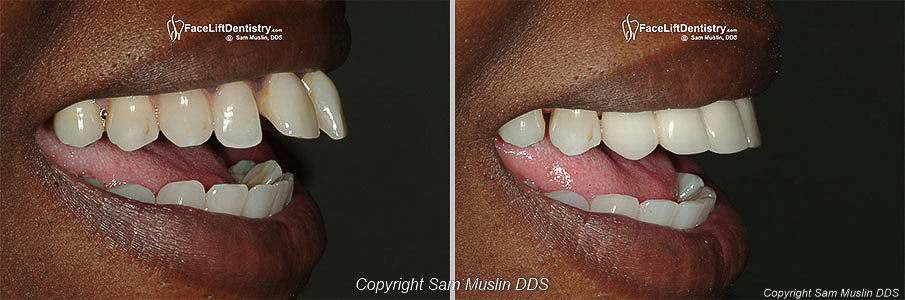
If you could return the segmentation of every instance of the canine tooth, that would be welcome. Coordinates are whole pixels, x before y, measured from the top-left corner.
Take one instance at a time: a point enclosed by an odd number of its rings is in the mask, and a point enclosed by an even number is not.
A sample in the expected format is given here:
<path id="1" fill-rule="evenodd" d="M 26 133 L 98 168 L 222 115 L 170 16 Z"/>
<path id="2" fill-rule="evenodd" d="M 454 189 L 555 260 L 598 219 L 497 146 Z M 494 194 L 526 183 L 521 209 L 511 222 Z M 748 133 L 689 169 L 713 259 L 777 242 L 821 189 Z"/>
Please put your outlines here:
<path id="1" fill-rule="evenodd" d="M 344 138 L 347 133 L 340 98 L 335 86 L 328 76 L 320 71 L 306 73 L 301 79 L 305 87 L 316 112 L 319 128 L 334 140 L 338 140 Z"/>
<path id="2" fill-rule="evenodd" d="M 570 156 L 578 155 L 600 144 L 600 129 L 599 119 L 596 112 L 587 110 L 575 109 L 554 109 L 552 113 L 549 128 L 550 141 L 563 153 Z"/>
<path id="3" fill-rule="evenodd" d="M 723 154 L 735 153 L 748 148 L 747 136 L 740 117 L 737 107 L 733 101 L 720 100 L 700 108 L 702 118 L 706 127 L 706 131 L 710 146 L 710 151 Z"/>
<path id="4" fill-rule="evenodd" d="M 240 183 L 244 184 L 250 188 L 257 185 L 266 184 L 270 184 L 274 182 L 282 175 L 282 171 L 279 165 L 273 160 L 270 160 L 256 165 L 248 171 Z"/>
<path id="5" fill-rule="evenodd" d="M 124 151 L 132 151 L 140 148 L 152 142 L 158 138 L 158 127 L 154 109 L 150 101 L 148 96 L 131 96 L 110 99 L 107 111 L 106 128 L 108 139 Z"/>
<path id="6" fill-rule="evenodd" d="M 686 229 L 696 227 L 705 207 L 705 203 L 699 199 L 694 201 L 686 201 L 679 204 L 673 221 L 670 227 L 677 229 Z"/>
<path id="7" fill-rule="evenodd" d="M 677 172 L 678 198 L 678 202 L 686 201 L 694 197 L 704 185 L 703 180 L 698 176 L 694 174 L 687 173 Z"/>
<path id="8" fill-rule="evenodd" d="M 102 189 L 104 188 L 102 183 L 98 180 L 86 175 L 82 177 L 83 180 L 91 185 Z"/>
<path id="9" fill-rule="evenodd" d="M 293 183 L 288 185 L 289 187 L 287 195 L 290 195 L 286 198 L 284 206 L 288 205 L 291 201 L 293 197 L 292 196 L 294 192 L 294 187 L 296 184 L 295 177 L 294 179 L 294 174 L 290 172 L 285 172 L 276 180 L 277 182 L 281 181 L 285 181 Z"/>
<path id="10" fill-rule="evenodd" d="M 659 141 L 657 134 L 656 122 L 653 113 L 649 111 L 632 113 L 612 112 L 603 112 L 601 119 L 601 139 L 612 150 L 624 157 L 633 160 L 641 159 L 651 153 L 656 147 Z"/>
<path id="11" fill-rule="evenodd" d="M 243 216 L 251 218 L 260 218 L 267 217 L 276 195 L 276 188 L 272 185 L 257 185 L 250 189 L 248 193 L 248 197 L 243 208 L 242 213 Z"/>
<path id="12" fill-rule="evenodd" d="M 587 200 L 582 196 L 572 191 L 565 190 L 552 191 L 554 192 L 545 193 L 544 195 L 550 198 L 561 202 L 570 206 L 578 208 L 585 211 L 589 211 L 589 205 Z"/>
<path id="13" fill-rule="evenodd" d="M 312 139 L 318 137 L 320 132 L 314 108 L 300 79 L 294 73 L 278 73 L 265 76 L 263 87 L 257 98 L 257 105 L 261 115 L 265 117 L 283 134 L 288 136 Z"/>
<path id="14" fill-rule="evenodd" d="M 205 205 L 205 192 L 201 182 L 194 180 L 190 180 L 186 181 L 180 181 L 168 183 L 159 190 L 157 197 L 157 204 L 175 204 L 187 206 L 199 209 L 204 209 Z"/>
<path id="15" fill-rule="evenodd" d="M 249 193 L 247 187 L 242 184 L 216 184 L 209 189 L 206 195 L 207 198 L 206 205 L 207 210 L 211 212 L 224 213 L 234 215 L 241 215 L 244 206 Z"/>
<path id="16" fill-rule="evenodd" d="M 248 172 L 250 170 L 256 165 L 253 161 L 249 160 L 243 160 L 228 168 L 228 171 L 238 184 L 243 179 Z"/>
<path id="17" fill-rule="evenodd" d="M 695 225 L 696 226 L 702 223 L 707 219 L 715 204 L 716 198 L 716 193 L 712 188 L 704 186 L 698 196 L 696 201 L 701 201 L 705 204 L 701 214 L 698 219 Z"/>
<path id="18" fill-rule="evenodd" d="M 76 147 L 83 147 L 92 143 L 101 138 L 104 130 L 104 126 L 100 112 L 100 108 L 96 105 L 94 100 L 86 100 L 71 105 L 58 112 L 54 115 L 53 127 L 57 137 L 62 143 Z"/>
<path id="19" fill-rule="evenodd" d="M 617 194 L 607 194 L 605 195 L 601 195 L 595 196 L 590 205 L 590 211 L 598 213 L 611 213 L 618 214 L 629 217 L 633 219 L 639 219 L 639 204 L 637 198 L 625 195 Z"/>
<path id="20" fill-rule="evenodd" d="M 755 112 L 750 98 L 744 98 L 742 99 L 735 100 L 736 108 L 737 106 L 746 134 L 749 147 L 754 148 L 759 147 L 761 143 L 761 138 L 755 115 Z"/>
<path id="21" fill-rule="evenodd" d="M 509 121 L 501 127 L 498 131 L 502 139 L 508 143 L 520 147 L 526 147 L 539 141 L 544 138 L 546 127 L 542 109 L 537 109 L 521 115 Z"/>
<path id="22" fill-rule="evenodd" d="M 276 192 L 273 203 L 272 203 L 269 214 L 271 216 L 276 214 L 280 212 L 286 205 L 285 205 L 289 200 L 292 196 L 293 182 L 291 181 L 277 181 L 274 185 Z"/>
<path id="23" fill-rule="evenodd" d="M 231 82 L 218 87 L 212 102 L 211 110 L 213 114 L 215 136 L 224 146 L 232 148 L 248 148 L 259 144 L 262 139 L 262 135 L 258 111 L 251 88 L 243 82 Z"/>
<path id="24" fill-rule="evenodd" d="M 143 186 L 136 184 L 127 183 L 113 187 L 107 189 L 107 191 L 124 197 L 146 203 L 155 203 L 155 198 L 153 193 L 147 188 Z"/>
<path id="25" fill-rule="evenodd" d="M 202 90 L 197 89 L 188 91 L 172 93 L 161 94 L 158 99 L 159 126 L 162 133 L 174 144 L 180 147 L 186 147 L 200 145 L 207 141 L 210 137 L 213 131 L 213 126 L 211 118 L 211 110 L 206 97 Z"/>
<path id="26" fill-rule="evenodd" d="M 641 203 L 639 210 L 639 221 L 665 226 L 670 226 L 674 219 L 678 207 L 678 203 L 667 200 L 648 200 Z"/>

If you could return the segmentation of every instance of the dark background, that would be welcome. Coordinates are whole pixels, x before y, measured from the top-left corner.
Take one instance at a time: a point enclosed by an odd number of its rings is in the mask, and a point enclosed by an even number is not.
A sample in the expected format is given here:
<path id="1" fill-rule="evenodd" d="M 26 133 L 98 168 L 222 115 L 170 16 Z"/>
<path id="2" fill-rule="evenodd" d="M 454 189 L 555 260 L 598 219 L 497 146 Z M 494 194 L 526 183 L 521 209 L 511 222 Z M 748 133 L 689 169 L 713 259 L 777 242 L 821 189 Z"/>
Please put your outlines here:
<path id="1" fill-rule="evenodd" d="M 707 153 L 696 157 L 705 171 L 731 198 L 748 229 L 750 253 L 746 268 L 726 296 L 732 298 L 764 298 L 764 290 L 803 288 L 837 290 L 841 288 L 862 289 L 899 288 L 899 298 L 903 297 L 903 240 L 905 236 L 903 218 L 903 123 L 903 54 L 903 5 L 899 2 L 780 2 L 773 4 L 782 21 L 782 68 L 771 87 L 754 101 L 763 140 L 762 147 L 727 156 Z"/>
<path id="2" fill-rule="evenodd" d="M 356 279 L 389 280 L 408 278 L 449 278 L 450 213 L 449 208 L 449 2 L 353 2 L 346 3 L 346 14 L 351 30 L 351 51 L 345 63 L 329 73 L 341 95 L 349 134 L 344 140 L 333 141 L 323 133 L 317 141 L 268 137 L 271 141 L 285 145 L 297 152 L 306 173 L 302 181 L 319 206 L 324 219 L 327 235 L 327 247 L 300 298 L 376 298 L 385 297 L 448 298 L 448 293 L 421 292 L 377 294 L 356 290 Z"/>

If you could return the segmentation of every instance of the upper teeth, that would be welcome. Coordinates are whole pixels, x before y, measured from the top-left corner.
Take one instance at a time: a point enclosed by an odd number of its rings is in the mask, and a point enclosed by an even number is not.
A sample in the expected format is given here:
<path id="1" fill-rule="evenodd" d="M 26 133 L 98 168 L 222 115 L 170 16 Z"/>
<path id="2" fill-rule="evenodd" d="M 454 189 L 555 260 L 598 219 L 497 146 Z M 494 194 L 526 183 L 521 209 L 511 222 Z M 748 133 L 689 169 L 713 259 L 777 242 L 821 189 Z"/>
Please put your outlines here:
<path id="1" fill-rule="evenodd" d="M 596 146 L 602 141 L 611 149 L 625 158 L 636 160 L 643 158 L 652 152 L 658 144 L 675 154 L 694 154 L 709 150 L 718 153 L 732 153 L 760 145 L 760 137 L 750 97 L 732 101 L 721 100 L 699 108 L 689 109 L 671 109 L 633 113 L 603 112 L 599 118 L 597 112 L 577 109 L 553 109 L 550 117 L 549 134 L 551 143 L 566 155 L 578 155 Z M 526 113 L 508 122 L 499 129 L 500 137 L 508 143 L 521 147 L 525 147 L 535 143 L 543 138 L 545 125 L 541 109 Z"/>
<path id="2" fill-rule="evenodd" d="M 176 145 L 182 147 L 194 146 L 206 142 L 212 133 L 224 146 L 234 148 L 248 148 L 260 143 L 262 135 L 258 114 L 267 118 L 279 132 L 289 136 L 304 138 L 316 138 L 319 134 L 318 127 L 334 139 L 340 139 L 346 136 L 346 127 L 338 94 L 334 85 L 322 71 L 306 73 L 302 79 L 292 73 L 271 74 L 265 77 L 261 88 L 257 93 L 248 82 L 235 82 L 219 85 L 213 93 L 199 89 L 149 96 L 136 96 L 80 101 L 56 113 L 53 122 L 54 131 L 60 141 L 71 146 L 83 147 L 97 141 L 105 130 L 111 142 L 126 151 L 136 150 L 154 141 L 160 132 Z M 102 117 L 103 111 L 102 107 L 106 108 L 106 120 Z"/>

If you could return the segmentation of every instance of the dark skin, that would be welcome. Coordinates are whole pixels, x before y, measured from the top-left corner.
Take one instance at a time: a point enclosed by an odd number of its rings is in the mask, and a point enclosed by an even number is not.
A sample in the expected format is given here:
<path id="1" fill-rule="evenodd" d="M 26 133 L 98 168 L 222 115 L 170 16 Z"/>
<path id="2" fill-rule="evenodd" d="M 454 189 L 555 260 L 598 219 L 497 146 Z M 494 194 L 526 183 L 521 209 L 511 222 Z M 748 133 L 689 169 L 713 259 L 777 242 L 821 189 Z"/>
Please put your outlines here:
<path id="1" fill-rule="evenodd" d="M 258 221 L 182 208 L 145 205 L 90 188 L 75 177 L 54 166 L 35 144 L 35 130 L 61 109 L 83 99 L 152 94 L 215 86 L 226 82 L 255 79 L 270 73 L 328 70 L 341 64 L 349 50 L 349 33 L 341 2 L 246 3 L 222 2 L 121 3 L 67 2 L 3 2 L 0 27 L 3 44 L 0 82 L 2 105 L 2 198 L 0 202 L 2 298 L 234 298 L 283 298 L 295 294 L 306 282 L 326 243 L 318 209 L 302 190 L 281 217 Z M 191 23 L 263 24 L 283 28 L 284 41 L 268 43 L 227 43 L 223 34 L 184 33 L 181 41 L 170 42 L 165 25 L 172 14 Z"/>
<path id="2" fill-rule="evenodd" d="M 778 21 L 767 3 L 758 2 L 580 2 L 482 2 L 460 1 L 456 3 L 456 278 L 506 279 L 515 282 L 517 277 L 549 277 L 548 291 L 512 291 L 507 296 L 562 299 L 598 297 L 607 298 L 701 298 L 722 296 L 744 267 L 747 250 L 745 228 L 728 202 L 719 202 L 706 223 L 693 230 L 683 232 L 607 214 L 588 215 L 550 201 L 521 182 L 504 167 L 493 147 L 498 128 L 514 117 L 537 108 L 578 108 L 599 111 L 640 111 L 673 108 L 699 107 L 717 100 L 753 96 L 765 89 L 774 77 L 779 64 Z M 619 26 L 628 14 L 653 24 L 673 22 L 727 24 L 738 28 L 740 40 L 729 42 L 682 42 L 676 34 L 638 34 L 638 39 L 627 43 Z M 485 298 L 488 292 L 458 290 L 455 296 L 463 298 Z M 501 298 L 507 292 L 492 292 Z M 693 165 L 681 169 L 698 170 Z M 718 191 L 720 200 L 727 197 Z"/>

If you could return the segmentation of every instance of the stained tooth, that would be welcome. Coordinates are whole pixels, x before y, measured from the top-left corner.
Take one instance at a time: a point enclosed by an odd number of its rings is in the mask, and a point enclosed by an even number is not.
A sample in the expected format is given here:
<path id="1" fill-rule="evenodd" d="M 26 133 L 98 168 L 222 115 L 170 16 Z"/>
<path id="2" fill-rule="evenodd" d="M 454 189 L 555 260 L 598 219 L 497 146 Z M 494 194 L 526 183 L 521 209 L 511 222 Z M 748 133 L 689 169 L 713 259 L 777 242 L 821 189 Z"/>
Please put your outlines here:
<path id="1" fill-rule="evenodd" d="M 696 226 L 704 222 L 707 218 L 714 207 L 716 199 L 716 192 L 709 187 L 704 186 L 701 190 L 697 197 L 699 199 L 697 201 L 701 201 L 705 204 L 701 214 L 698 219 L 694 226 Z"/>
<path id="2" fill-rule="evenodd" d="M 759 147 L 761 143 L 761 138 L 755 115 L 755 112 L 750 98 L 744 98 L 742 99 L 735 100 L 736 107 L 737 107 L 746 133 L 749 147 L 754 148 Z"/>
<path id="3" fill-rule="evenodd" d="M 552 144 L 558 148 L 562 153 L 572 156 L 583 153 L 600 144 L 600 130 L 599 119 L 596 112 L 592 111 L 576 109 L 554 109 L 552 113 L 549 128 L 549 133 Z"/>
<path id="4" fill-rule="evenodd" d="M 257 185 L 248 191 L 248 197 L 245 203 L 242 214 L 243 216 L 251 218 L 260 218 L 267 217 L 276 195 L 276 188 L 272 185 Z"/>
<path id="5" fill-rule="evenodd" d="M 207 210 L 211 212 L 224 213 L 234 215 L 241 215 L 244 206 L 249 192 L 247 187 L 242 184 L 216 184 L 209 189 L 206 195 L 207 200 L 206 205 Z"/>
<path id="6" fill-rule="evenodd" d="M 667 200 L 648 200 L 641 203 L 639 213 L 639 221 L 665 226 L 670 226 L 674 219 L 678 207 L 678 203 Z"/>
<path id="7" fill-rule="evenodd" d="M 693 201 L 686 201 L 679 204 L 673 221 L 670 227 L 677 229 L 686 229 L 696 227 L 705 207 L 705 202 L 698 200 Z"/>
<path id="8" fill-rule="evenodd" d="M 268 160 L 268 161 L 255 165 L 252 169 L 248 171 L 244 178 L 240 182 L 249 187 L 264 184 L 270 184 L 276 181 L 283 173 L 279 165 L 273 160 Z"/>
<path id="9" fill-rule="evenodd" d="M 656 147 L 659 141 L 657 134 L 656 122 L 653 113 L 649 111 L 633 113 L 609 112 L 602 113 L 601 122 L 601 139 L 612 150 L 624 157 L 633 160 L 641 159 L 651 153 Z"/>
<path id="10" fill-rule="evenodd" d="M 168 183 L 159 190 L 157 197 L 157 204 L 177 204 L 200 209 L 204 209 L 205 205 L 205 192 L 201 182 L 194 180 L 187 181 L 180 181 Z"/>
<path id="11" fill-rule="evenodd" d="M 83 180 L 91 185 L 102 189 L 104 188 L 102 183 L 98 180 L 86 175 L 82 177 Z"/>
<path id="12" fill-rule="evenodd" d="M 284 135 L 309 139 L 318 137 L 320 132 L 314 108 L 300 79 L 294 73 L 279 73 L 268 75 L 263 81 L 263 87 L 257 98 L 257 105 L 261 115 L 265 117 Z"/>
<path id="13" fill-rule="evenodd" d="M 183 92 L 161 94 L 158 99 L 159 126 L 162 133 L 174 144 L 181 147 L 186 147 L 200 145 L 207 141 L 210 137 L 213 131 L 213 126 L 211 118 L 211 111 L 206 97 L 202 90 L 197 89 Z"/>
<path id="14" fill-rule="evenodd" d="M 115 98 L 110 99 L 107 111 L 106 128 L 108 139 L 124 151 L 132 151 L 140 148 L 156 140 L 159 132 L 156 118 L 154 108 L 151 104 L 148 96 L 131 96 L 127 97 Z"/>
<path id="15" fill-rule="evenodd" d="M 733 101 L 726 101 L 724 100 L 715 102 L 700 108 L 702 118 L 706 127 L 706 131 L 712 152 L 724 154 L 734 153 L 748 148 L 747 136 L 740 117 L 737 107 Z"/>
<path id="16" fill-rule="evenodd" d="M 248 148 L 259 144 L 262 139 L 262 135 L 258 111 L 251 88 L 243 82 L 233 82 L 219 86 L 213 98 L 211 109 L 213 115 L 215 136 L 224 146 L 232 148 Z"/>
<path id="17" fill-rule="evenodd" d="M 585 211 L 589 211 L 589 204 L 587 200 L 582 196 L 572 191 L 565 190 L 552 191 L 554 192 L 545 193 L 544 195 L 550 198 L 561 202 L 570 206 L 578 208 Z"/>
<path id="18" fill-rule="evenodd" d="M 56 136 L 62 143 L 76 147 L 83 147 L 95 142 L 102 136 L 104 129 L 104 125 L 100 113 L 100 108 L 96 105 L 94 100 L 86 100 L 71 105 L 56 113 L 54 117 L 53 125 Z"/>
<path id="19" fill-rule="evenodd" d="M 120 185 L 107 189 L 107 191 L 124 197 L 146 203 L 155 203 L 155 198 L 153 193 L 147 188 L 143 186 L 136 184 L 127 183 Z"/>
<path id="20" fill-rule="evenodd" d="M 318 125 L 326 134 L 335 140 L 341 139 L 345 137 L 347 133 L 340 98 L 334 85 L 327 75 L 320 71 L 306 73 L 302 78 L 303 83 L 311 100 L 317 115 Z"/>
<path id="21" fill-rule="evenodd" d="M 666 149 L 677 154 L 694 154 L 703 152 L 709 150 L 709 143 L 699 109 L 668 109 L 654 112 L 658 127 L 659 143 Z"/>
<path id="22" fill-rule="evenodd" d="M 520 147 L 526 147 L 539 141 L 544 138 L 546 126 L 541 108 L 524 114 L 509 121 L 501 127 L 498 131 L 502 139 L 508 143 Z"/>
<path id="23" fill-rule="evenodd" d="M 597 195 L 592 201 L 590 207 L 590 212 L 603 213 L 611 213 L 618 214 L 629 217 L 633 219 L 639 219 L 639 204 L 637 198 L 625 195 L 617 194 L 608 194 L 606 195 Z"/>
<path id="24" fill-rule="evenodd" d="M 294 186 L 296 185 L 296 181 L 293 174 L 290 172 L 285 172 L 276 180 L 277 182 L 282 181 L 286 181 L 292 183 L 287 186 L 289 187 L 287 197 L 286 198 L 284 206 L 289 204 L 291 201 L 293 197 L 292 196 L 294 192 Z"/>
<path id="25" fill-rule="evenodd" d="M 249 160 L 243 160 L 228 168 L 228 171 L 238 184 L 243 179 L 248 172 L 250 170 L 256 165 L 253 161 Z"/>
<path id="26" fill-rule="evenodd" d="M 704 185 L 703 180 L 698 176 L 694 174 L 677 172 L 678 198 L 678 202 L 682 202 L 693 198 Z"/>
<path id="27" fill-rule="evenodd" d="M 270 216 L 274 215 L 278 213 L 284 208 L 286 204 L 292 196 L 291 191 L 293 188 L 293 181 L 277 181 L 274 185 L 276 192 L 273 203 L 272 204 L 269 213 Z"/>

